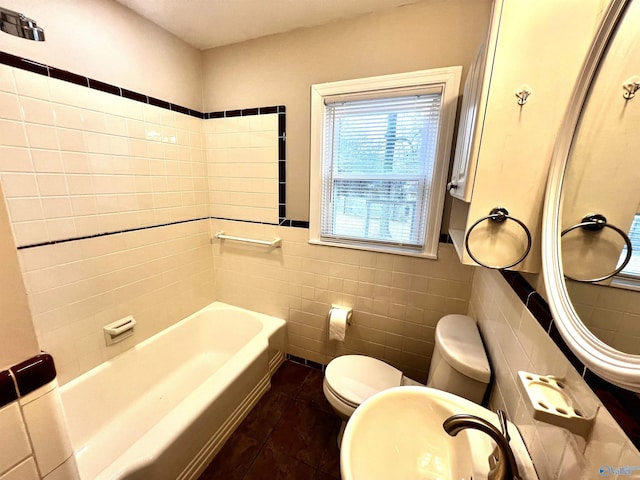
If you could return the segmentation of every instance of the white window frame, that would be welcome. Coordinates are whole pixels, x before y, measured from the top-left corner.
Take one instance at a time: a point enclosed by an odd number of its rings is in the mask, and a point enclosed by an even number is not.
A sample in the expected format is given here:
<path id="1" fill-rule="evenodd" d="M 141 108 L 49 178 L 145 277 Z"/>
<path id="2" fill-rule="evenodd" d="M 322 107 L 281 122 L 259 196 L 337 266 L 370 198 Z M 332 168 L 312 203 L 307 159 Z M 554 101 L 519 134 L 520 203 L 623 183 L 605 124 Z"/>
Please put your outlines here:
<path id="1" fill-rule="evenodd" d="M 626 273 L 624 270 L 618 274 L 613 277 L 609 286 L 619 288 L 630 290 L 640 291 L 640 275 L 630 273 Z M 629 230 L 627 233 L 630 238 L 632 242 L 633 252 L 637 255 L 636 247 L 640 247 L 638 244 L 633 244 L 633 240 L 634 238 Z M 634 217 L 638 217 L 639 213 L 637 213 Z M 632 224 L 635 222 L 635 218 Z"/>
<path id="2" fill-rule="evenodd" d="M 462 67 L 456 66 L 372 77 L 312 85 L 311 90 L 310 182 L 310 214 L 309 243 L 315 244 L 382 252 L 436 259 L 446 190 L 446 184 L 452 147 Z M 322 172 L 324 149 L 324 131 L 325 97 L 340 95 L 353 95 L 356 100 L 357 95 L 382 93 L 386 90 L 421 87 L 430 88 L 439 86 L 442 90 L 440 121 L 435 162 L 430 192 L 429 207 L 425 223 L 425 241 L 422 249 L 408 248 L 375 244 L 365 244 L 361 242 L 333 241 L 321 239 L 320 232 L 322 205 Z"/>

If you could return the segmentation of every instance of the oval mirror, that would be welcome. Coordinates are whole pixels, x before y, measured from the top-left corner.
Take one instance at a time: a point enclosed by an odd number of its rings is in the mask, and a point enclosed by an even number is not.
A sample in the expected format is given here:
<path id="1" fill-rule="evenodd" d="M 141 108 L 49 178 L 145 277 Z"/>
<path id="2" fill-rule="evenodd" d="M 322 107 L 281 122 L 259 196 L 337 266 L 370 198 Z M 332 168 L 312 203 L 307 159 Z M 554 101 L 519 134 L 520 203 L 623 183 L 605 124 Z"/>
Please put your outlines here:
<path id="1" fill-rule="evenodd" d="M 567 344 L 587 367 L 610 382 L 640 393 L 640 189 L 640 34 L 640 0 L 614 0 L 605 16 L 586 60 L 556 142 L 548 183 L 544 209 L 542 250 L 544 278 L 549 302 L 557 327 Z"/>

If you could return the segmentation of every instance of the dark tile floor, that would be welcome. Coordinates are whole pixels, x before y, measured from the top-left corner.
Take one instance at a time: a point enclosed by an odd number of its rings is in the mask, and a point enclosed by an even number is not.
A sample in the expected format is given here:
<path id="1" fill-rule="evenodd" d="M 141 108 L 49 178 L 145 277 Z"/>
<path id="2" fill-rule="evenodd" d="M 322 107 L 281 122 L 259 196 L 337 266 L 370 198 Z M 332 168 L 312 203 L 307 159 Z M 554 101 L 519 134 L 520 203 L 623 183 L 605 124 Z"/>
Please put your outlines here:
<path id="1" fill-rule="evenodd" d="M 266 393 L 228 440 L 221 450 L 198 480 L 340 480 L 339 453 L 336 442 L 341 422 L 333 412 L 322 391 L 323 372 L 289 361 L 285 361 L 273 376 L 271 389 Z"/>

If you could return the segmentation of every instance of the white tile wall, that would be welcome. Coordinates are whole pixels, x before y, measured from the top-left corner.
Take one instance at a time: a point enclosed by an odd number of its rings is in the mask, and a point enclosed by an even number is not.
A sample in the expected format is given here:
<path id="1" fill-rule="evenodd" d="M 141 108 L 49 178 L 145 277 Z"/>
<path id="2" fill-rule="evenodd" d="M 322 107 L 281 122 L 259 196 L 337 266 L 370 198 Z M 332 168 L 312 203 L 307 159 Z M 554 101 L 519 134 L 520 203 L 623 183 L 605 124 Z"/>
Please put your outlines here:
<path id="1" fill-rule="evenodd" d="M 209 190 L 202 126 L 202 120 L 2 65 L 0 67 L 0 173 L 16 244 L 21 246 L 209 217 Z M 19 250 L 19 258 L 40 347 L 54 356 L 61 384 L 93 367 L 212 301 L 214 296 L 208 220 L 204 220 Z M 122 343 L 106 349 L 101 326 L 130 314 L 138 320 L 135 336 Z"/>
<path id="2" fill-rule="evenodd" d="M 23 250 L 19 253 L 32 314 L 40 346 L 54 357 L 60 382 L 65 383 L 79 374 L 92 368 L 213 301 L 213 270 L 208 219 L 174 225 Z M 106 348 L 102 330 L 102 326 L 131 314 L 138 320 L 133 336 L 118 344 Z"/>
<path id="3" fill-rule="evenodd" d="M 434 324 L 444 313 L 466 312 L 473 269 L 459 265 L 451 246 L 443 246 L 437 261 L 309 245 L 306 229 L 280 228 L 237 222 L 201 221 L 21 250 L 20 259 L 40 346 L 54 356 L 62 384 L 216 298 L 289 319 L 291 353 L 323 363 L 342 353 L 364 353 L 385 359 L 419 380 L 425 380 L 433 345 Z M 0 68 L 1 131 L 0 173 L 18 246 L 211 215 L 278 223 L 278 175 L 277 114 L 200 120 L 5 66 Z M 213 259 L 208 243 L 210 232 L 222 230 L 232 234 L 283 236 L 284 248 L 268 252 L 229 243 L 214 246 Z M 343 344 L 328 343 L 325 317 L 332 303 L 341 303 L 354 308 L 354 321 Z M 134 337 L 114 347 L 105 348 L 100 327 L 131 313 L 139 320 Z"/>
<path id="4" fill-rule="evenodd" d="M 20 410 L 17 402 L 14 402 L 0 408 L 0 440 L 0 474 L 9 470 L 32 455 L 30 444 Z"/>
<path id="5" fill-rule="evenodd" d="M 624 433 L 587 385 L 498 272 L 478 268 L 474 276 L 469 313 L 476 318 L 488 350 L 495 376 L 495 381 L 490 400 L 491 409 L 502 408 L 520 429 L 541 480 L 600 478 L 599 469 L 604 465 L 615 467 L 640 466 L 640 455 Z M 581 403 L 584 412 L 597 412 L 594 428 L 587 439 L 572 434 L 564 429 L 534 420 L 518 384 L 517 370 L 565 378 L 567 387 Z M 632 476 L 620 476 L 616 478 L 638 478 L 638 471 Z"/>
<path id="6" fill-rule="evenodd" d="M 0 141 L 1 149 L 0 178 L 4 186 L 17 245 L 23 245 L 208 216 L 208 186 L 206 178 L 207 167 L 202 145 L 202 121 L 192 117 L 9 67 L 0 64 L 0 75 L 4 80 L 0 85 Z"/>
<path id="7" fill-rule="evenodd" d="M 0 476 L 0 480 L 40 480 L 41 477 L 38 474 L 35 463 L 33 457 L 29 457 L 29 458 L 17 465 L 7 472 L 1 475 Z"/>
<path id="8" fill-rule="evenodd" d="M 71 480 L 80 480 L 68 433 L 57 382 L 54 380 L 0 409 L 0 480 L 39 480 L 43 478 Z"/>
<path id="9" fill-rule="evenodd" d="M 210 195 L 210 216 L 273 223 L 277 224 L 279 219 L 278 202 L 278 113 L 252 116 L 211 119 L 204 122 L 204 128 Z"/>
<path id="10" fill-rule="evenodd" d="M 368 354 L 387 361 L 417 380 L 425 382 L 434 343 L 434 328 L 437 320 L 447 313 L 466 313 L 474 267 L 462 266 L 458 260 L 452 245 L 440 244 L 439 260 L 432 260 L 308 244 L 308 229 L 291 228 L 212 220 L 212 231 L 223 230 L 230 234 L 264 239 L 283 238 L 282 248 L 276 249 L 227 241 L 214 243 L 215 289 L 218 300 L 288 319 L 289 353 L 324 364 L 339 355 L 351 353 Z M 333 303 L 353 307 L 354 314 L 344 342 L 328 342 L 327 315 Z"/>
<path id="11" fill-rule="evenodd" d="M 3 185 L 16 244 L 22 246 L 183 221 L 213 215 L 278 223 L 277 114 L 204 121 L 199 119 L 20 70 L 0 64 L 0 180 Z M 61 384 L 214 300 L 209 221 L 200 221 L 20 250 L 19 256 L 40 346 L 55 357 Z M 133 313 L 138 321 L 135 336 L 116 346 L 105 349 L 101 326 Z M 212 179 L 216 178 L 216 191 L 210 191 Z M 208 124 L 205 148 L 204 124 Z"/>
<path id="12" fill-rule="evenodd" d="M 46 476 L 65 462 L 73 453 L 59 391 L 55 380 L 19 400 L 20 405 L 33 450 L 34 457 L 41 476 Z"/>
<path id="13" fill-rule="evenodd" d="M 75 456 L 72 456 L 61 465 L 50 473 L 44 477 L 44 480 L 74 480 L 79 479 L 78 470 L 76 461 Z"/>
<path id="14" fill-rule="evenodd" d="M 21 250 L 19 255 L 40 346 L 54 356 L 62 384 L 217 298 L 289 319 L 291 353 L 324 363 L 342 353 L 367 353 L 386 360 L 418 379 L 425 380 L 433 345 L 434 323 L 445 313 L 466 311 L 472 270 L 459 265 L 450 246 L 443 246 L 438 262 L 309 245 L 306 229 L 274 228 L 268 233 L 285 237 L 285 248 L 269 253 L 236 245 L 216 246 L 213 259 L 208 241 L 212 231 L 262 233 L 264 226 L 237 222 L 201 221 Z M 274 223 L 278 222 L 278 114 L 200 120 L 15 69 L 1 67 L 1 119 L 11 133 L 2 144 L 3 153 L 0 173 L 18 246 L 212 215 Z M 325 316 L 333 302 L 354 307 L 354 322 L 343 345 L 327 342 Z M 133 313 L 138 322 L 135 335 L 117 346 L 105 348 L 101 326 Z M 215 274 L 215 290 L 213 264 L 221 263 Z"/>

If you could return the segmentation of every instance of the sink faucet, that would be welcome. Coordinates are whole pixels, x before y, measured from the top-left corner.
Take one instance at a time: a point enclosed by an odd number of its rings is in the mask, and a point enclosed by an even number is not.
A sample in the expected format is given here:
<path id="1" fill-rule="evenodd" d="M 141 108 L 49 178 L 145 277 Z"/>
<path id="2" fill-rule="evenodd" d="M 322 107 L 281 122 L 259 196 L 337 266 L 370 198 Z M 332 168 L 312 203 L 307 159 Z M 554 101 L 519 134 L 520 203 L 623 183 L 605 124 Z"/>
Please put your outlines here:
<path id="1" fill-rule="evenodd" d="M 455 436 L 464 429 L 469 428 L 478 430 L 487 434 L 494 440 L 497 445 L 496 449 L 493 454 L 489 457 L 491 470 L 488 475 L 488 480 L 522 480 L 518 473 L 518 469 L 513 452 L 509 444 L 509 437 L 506 426 L 506 420 L 503 412 L 498 410 L 498 415 L 502 429 L 502 432 L 491 423 L 484 419 L 471 414 L 460 414 L 454 415 L 446 419 L 443 424 L 444 429 L 450 436 Z"/>

